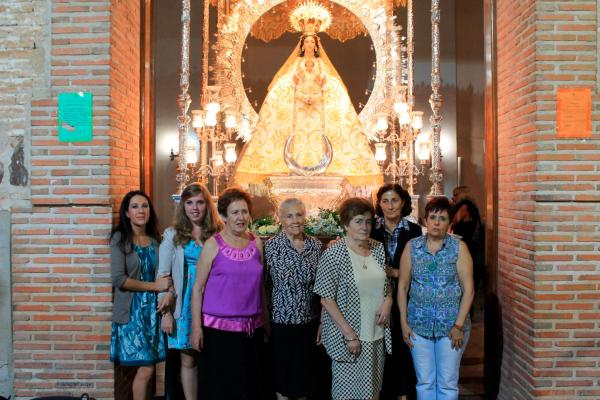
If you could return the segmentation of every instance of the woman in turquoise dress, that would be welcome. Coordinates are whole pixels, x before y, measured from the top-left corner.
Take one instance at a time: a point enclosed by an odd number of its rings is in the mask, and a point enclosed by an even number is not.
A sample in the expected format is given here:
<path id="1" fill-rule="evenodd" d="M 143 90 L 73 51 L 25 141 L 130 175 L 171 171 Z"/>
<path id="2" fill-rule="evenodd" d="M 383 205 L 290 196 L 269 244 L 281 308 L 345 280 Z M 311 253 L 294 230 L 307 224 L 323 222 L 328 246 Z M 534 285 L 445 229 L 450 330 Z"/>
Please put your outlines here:
<path id="1" fill-rule="evenodd" d="M 191 302 L 192 290 L 196 277 L 196 264 L 202 249 L 204 241 L 218 231 L 220 222 L 214 205 L 207 189 L 202 184 L 192 184 L 183 189 L 180 201 L 176 209 L 173 225 L 165 230 L 160 247 L 160 261 L 157 276 L 172 276 L 174 290 L 159 294 L 159 309 L 162 313 L 162 330 L 168 334 L 168 348 L 180 351 L 181 363 L 180 375 L 184 395 L 187 400 L 195 400 L 197 396 L 196 354 L 190 343 L 191 323 Z M 167 397 L 178 397 L 174 394 Z M 174 389 L 168 386 L 167 390 Z M 171 374 L 173 370 L 166 373 Z"/>
<path id="2" fill-rule="evenodd" d="M 149 198 L 143 191 L 132 191 L 125 195 L 120 206 L 118 225 L 113 228 L 110 238 L 111 264 L 111 276 L 114 292 L 112 327 L 110 354 L 110 360 L 121 365 L 138 367 L 132 386 L 133 400 L 145 400 L 149 392 L 149 383 L 154 373 L 154 364 L 165 360 L 166 350 L 164 336 L 160 330 L 160 321 L 157 315 L 157 293 L 169 290 L 172 286 L 171 277 L 162 277 L 155 279 L 158 254 L 158 240 L 157 218 Z"/>

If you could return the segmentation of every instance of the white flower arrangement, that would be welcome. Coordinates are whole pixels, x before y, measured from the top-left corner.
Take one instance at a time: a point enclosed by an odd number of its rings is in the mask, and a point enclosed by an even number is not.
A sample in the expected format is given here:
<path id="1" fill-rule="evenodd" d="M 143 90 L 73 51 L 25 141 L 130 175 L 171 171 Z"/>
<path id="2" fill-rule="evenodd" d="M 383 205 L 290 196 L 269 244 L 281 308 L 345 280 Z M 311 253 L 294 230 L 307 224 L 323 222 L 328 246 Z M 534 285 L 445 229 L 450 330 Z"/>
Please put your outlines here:
<path id="1" fill-rule="evenodd" d="M 314 215 L 308 216 L 305 225 L 305 233 L 312 236 L 318 236 L 335 237 L 344 235 L 344 231 L 338 215 L 337 211 L 332 209 L 321 209 Z M 267 216 L 256 219 L 251 226 L 251 230 L 258 235 L 263 236 L 272 236 L 281 231 L 281 225 L 271 216 Z"/>

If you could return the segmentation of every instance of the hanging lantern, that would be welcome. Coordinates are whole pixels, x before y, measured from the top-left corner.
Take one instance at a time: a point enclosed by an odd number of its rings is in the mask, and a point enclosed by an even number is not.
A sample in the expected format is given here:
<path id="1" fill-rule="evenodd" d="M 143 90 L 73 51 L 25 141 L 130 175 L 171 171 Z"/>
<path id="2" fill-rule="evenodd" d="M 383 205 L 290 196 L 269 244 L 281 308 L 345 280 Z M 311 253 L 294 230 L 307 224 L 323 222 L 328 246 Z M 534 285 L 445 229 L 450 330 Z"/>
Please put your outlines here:
<path id="1" fill-rule="evenodd" d="M 203 125 L 202 110 L 192 110 L 192 128 L 197 129 L 202 129 L 204 124 Z"/>
<path id="2" fill-rule="evenodd" d="M 206 126 L 212 128 L 216 126 L 217 124 L 217 117 L 216 113 L 207 112 L 204 122 Z"/>
<path id="3" fill-rule="evenodd" d="M 399 115 L 403 113 L 408 113 L 409 111 L 409 104 L 403 101 L 399 101 L 399 102 L 394 103 L 393 107 L 394 111 L 397 115 Z"/>
<path id="4" fill-rule="evenodd" d="M 376 143 L 375 146 L 375 159 L 379 164 L 383 164 L 386 160 L 387 159 L 386 148 L 386 143 Z"/>
<path id="5" fill-rule="evenodd" d="M 225 162 L 229 164 L 233 164 L 236 162 L 237 158 L 236 147 L 236 143 L 225 143 L 224 146 L 225 152 L 224 156 L 225 160 Z"/>
<path id="6" fill-rule="evenodd" d="M 186 164 L 196 164 L 198 161 L 198 155 L 195 143 L 193 140 L 188 140 L 188 143 L 185 150 Z"/>
<path id="7" fill-rule="evenodd" d="M 429 135 L 425 135 L 421 134 L 417 139 L 416 143 L 417 157 L 423 164 L 428 162 L 430 157 L 430 144 Z"/>
<path id="8" fill-rule="evenodd" d="M 404 112 L 399 114 L 399 121 L 400 125 L 406 126 L 410 124 L 411 122 L 411 116 L 409 112 Z"/>
<path id="9" fill-rule="evenodd" d="M 412 128 L 417 131 L 421 130 L 423 126 L 423 112 L 421 111 L 415 111 L 413 112 L 412 123 Z"/>
<path id="10" fill-rule="evenodd" d="M 382 132 L 380 131 L 385 131 L 389 128 L 388 127 L 387 115 L 380 115 L 377 117 L 376 126 L 376 130 Z"/>
<path id="11" fill-rule="evenodd" d="M 207 113 L 214 114 L 216 115 L 220 110 L 220 105 L 219 103 L 215 101 L 212 101 L 207 104 L 206 105 L 206 109 Z"/>
<path id="12" fill-rule="evenodd" d="M 225 128 L 228 129 L 235 129 L 237 125 L 236 119 L 234 115 L 232 114 L 228 114 L 226 115 L 225 124 Z"/>

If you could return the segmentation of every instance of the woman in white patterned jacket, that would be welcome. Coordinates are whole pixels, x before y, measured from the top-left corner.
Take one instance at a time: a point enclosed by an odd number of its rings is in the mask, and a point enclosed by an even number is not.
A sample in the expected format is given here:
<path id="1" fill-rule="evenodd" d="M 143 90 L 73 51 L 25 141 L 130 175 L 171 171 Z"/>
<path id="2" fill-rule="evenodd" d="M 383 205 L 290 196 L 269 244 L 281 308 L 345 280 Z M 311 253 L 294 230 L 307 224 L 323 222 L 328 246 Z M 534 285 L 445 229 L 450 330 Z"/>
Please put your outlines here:
<path id="1" fill-rule="evenodd" d="M 324 308 L 322 341 L 332 361 L 332 399 L 378 399 L 382 383 L 385 352 L 391 353 L 391 334 L 388 323 L 392 304 L 391 290 L 385 271 L 385 251 L 382 243 L 370 239 L 370 235 L 374 210 L 370 202 L 361 198 L 350 198 L 343 202 L 339 210 L 340 218 L 346 232 L 345 238 L 339 240 L 323 253 L 319 265 L 314 292 L 321 296 L 321 303 Z"/>

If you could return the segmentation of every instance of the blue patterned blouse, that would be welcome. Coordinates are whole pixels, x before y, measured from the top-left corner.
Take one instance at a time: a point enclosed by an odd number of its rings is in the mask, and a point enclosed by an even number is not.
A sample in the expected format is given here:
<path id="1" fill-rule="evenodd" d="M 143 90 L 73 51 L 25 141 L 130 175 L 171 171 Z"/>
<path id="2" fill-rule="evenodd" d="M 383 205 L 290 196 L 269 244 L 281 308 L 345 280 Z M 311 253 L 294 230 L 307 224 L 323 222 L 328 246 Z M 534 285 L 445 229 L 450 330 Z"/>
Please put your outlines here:
<path id="1" fill-rule="evenodd" d="M 443 246 L 433 255 L 427 247 L 427 235 L 413 239 L 409 242 L 412 266 L 408 308 L 408 321 L 414 332 L 419 335 L 428 338 L 438 338 L 447 336 L 455 323 L 459 310 L 463 292 L 461 286 L 457 270 L 457 264 L 460 240 L 450 235 L 446 235 Z M 470 319 L 468 315 L 464 325 L 465 332 L 470 330 Z"/>
<path id="2" fill-rule="evenodd" d="M 166 350 L 164 336 L 160 328 L 160 320 L 156 313 L 157 301 L 157 294 L 153 291 L 135 291 L 133 295 L 129 321 L 124 324 L 117 323 L 113 321 L 112 326 L 110 350 L 110 360 L 125 366 L 131 366 L 152 365 L 165 360 Z M 145 282 L 153 282 L 155 278 L 156 262 L 156 253 L 154 245 L 143 247 L 135 245 L 134 249 L 140 260 L 140 275 L 139 280 Z"/>
<path id="3" fill-rule="evenodd" d="M 202 246 L 196 243 L 195 240 L 191 240 L 184 247 L 184 258 L 185 266 L 184 271 L 187 270 L 187 274 L 184 278 L 183 291 L 180 295 L 182 296 L 182 306 L 180 316 L 175 322 L 175 330 L 172 335 L 167 336 L 169 349 L 179 349 L 183 350 L 192 348 L 190 338 L 192 327 L 192 319 L 191 304 L 192 292 L 196 277 L 196 264 L 202 250 Z"/>

